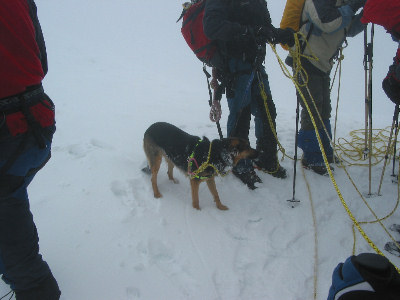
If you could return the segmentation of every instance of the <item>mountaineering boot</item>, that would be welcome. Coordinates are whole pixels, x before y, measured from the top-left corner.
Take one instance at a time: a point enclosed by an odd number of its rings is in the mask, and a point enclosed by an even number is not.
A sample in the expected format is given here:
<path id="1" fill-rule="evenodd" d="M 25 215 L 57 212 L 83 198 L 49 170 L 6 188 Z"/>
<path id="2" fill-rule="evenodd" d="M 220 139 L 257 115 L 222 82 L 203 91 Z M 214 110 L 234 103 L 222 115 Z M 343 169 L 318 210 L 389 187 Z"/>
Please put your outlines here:
<path id="1" fill-rule="evenodd" d="M 305 157 L 303 156 L 301 160 L 301 165 L 302 163 L 303 168 L 310 170 L 320 175 L 325 175 L 323 176 L 329 175 L 329 173 L 325 165 L 324 164 L 316 163 L 309 163 Z M 331 166 L 330 168 L 333 173 L 334 169 L 333 166 L 332 168 Z"/>
<path id="2" fill-rule="evenodd" d="M 269 171 L 267 170 L 268 173 L 274 177 L 278 178 L 283 179 L 287 178 L 287 173 L 285 168 L 283 168 L 277 161 L 277 167 L 272 168 L 271 171 Z"/>
<path id="3" fill-rule="evenodd" d="M 287 178 L 287 174 L 286 169 L 282 167 L 279 163 L 277 158 L 275 154 L 275 159 L 271 160 L 272 159 L 266 160 L 265 157 L 263 159 L 263 151 L 261 151 L 259 156 L 257 159 L 253 160 L 255 167 L 256 168 L 273 176 L 274 177 L 283 179 Z"/>
<path id="4" fill-rule="evenodd" d="M 283 179 L 287 178 L 287 174 L 285 169 L 279 164 L 277 153 L 277 143 L 275 138 L 268 139 L 267 137 L 262 137 L 264 138 L 257 139 L 257 143 L 256 148 L 259 152 L 259 154 L 257 158 L 253 160 L 255 167 L 256 168 L 273 176 L 274 177 Z"/>
<path id="5" fill-rule="evenodd" d="M 51 273 L 51 275 L 41 282 L 39 286 L 28 290 L 18 291 L 17 289 L 15 292 L 16 300 L 59 300 L 61 292 L 56 280 Z"/>
<path id="6" fill-rule="evenodd" d="M 324 162 L 320 148 L 319 143 L 314 130 L 300 130 L 298 134 L 298 145 L 303 151 L 303 156 L 301 160 L 302 166 L 307 169 L 311 170 L 320 175 L 327 175 L 329 174 Z M 324 129 L 319 129 L 319 133 L 322 140 L 325 153 L 327 155 L 328 163 L 332 162 L 336 159 L 333 154 L 333 151 L 330 145 L 329 140 L 326 136 Z M 333 166 L 330 170 L 334 171 Z M 331 126 L 328 125 L 328 131 Z"/>
<path id="7" fill-rule="evenodd" d="M 262 180 L 261 180 L 253 169 L 240 173 L 235 169 L 233 169 L 232 172 L 236 177 L 240 179 L 243 183 L 247 185 L 249 189 L 254 190 L 258 187 L 255 186 L 255 183 L 262 183 Z"/>

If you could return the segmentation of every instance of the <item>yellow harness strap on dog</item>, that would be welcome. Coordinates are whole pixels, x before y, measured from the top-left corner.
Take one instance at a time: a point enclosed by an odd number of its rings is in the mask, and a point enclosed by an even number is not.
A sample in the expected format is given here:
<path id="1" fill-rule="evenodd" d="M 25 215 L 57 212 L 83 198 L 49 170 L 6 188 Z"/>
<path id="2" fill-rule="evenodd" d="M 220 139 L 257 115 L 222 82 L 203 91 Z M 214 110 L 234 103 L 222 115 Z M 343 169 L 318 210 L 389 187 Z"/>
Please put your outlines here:
<path id="1" fill-rule="evenodd" d="M 191 179 L 198 178 L 196 179 L 201 179 L 201 180 L 210 178 L 212 175 L 207 177 L 205 176 L 199 176 L 200 173 L 204 171 L 208 167 L 212 167 L 215 171 L 218 176 L 225 176 L 229 172 L 221 173 L 213 164 L 209 163 L 211 155 L 212 147 L 212 142 L 210 142 L 209 150 L 208 153 L 207 160 L 199 166 L 195 158 L 194 157 L 195 151 L 198 146 L 202 141 L 202 139 L 200 139 L 194 148 L 194 149 L 191 155 L 189 156 L 188 161 L 188 174 Z M 197 170 L 193 171 L 191 171 L 193 163 L 193 162 L 196 164 Z"/>

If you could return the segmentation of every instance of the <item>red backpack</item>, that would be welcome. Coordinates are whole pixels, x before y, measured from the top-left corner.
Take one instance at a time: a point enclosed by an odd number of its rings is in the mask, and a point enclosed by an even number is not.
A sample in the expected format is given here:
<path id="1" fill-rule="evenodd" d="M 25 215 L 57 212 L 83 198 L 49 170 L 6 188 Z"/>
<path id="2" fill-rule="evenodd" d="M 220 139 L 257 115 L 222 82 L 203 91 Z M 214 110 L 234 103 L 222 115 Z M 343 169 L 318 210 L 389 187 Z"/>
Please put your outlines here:
<path id="1" fill-rule="evenodd" d="M 205 34 L 203 28 L 203 23 L 204 11 L 206 0 L 193 0 L 190 2 L 183 3 L 184 9 L 181 16 L 178 21 L 183 18 L 182 26 L 181 31 L 184 38 L 187 43 L 191 49 L 195 54 L 201 61 L 209 66 L 212 66 L 211 60 L 212 60 L 215 54 L 217 49 L 215 45 Z"/>

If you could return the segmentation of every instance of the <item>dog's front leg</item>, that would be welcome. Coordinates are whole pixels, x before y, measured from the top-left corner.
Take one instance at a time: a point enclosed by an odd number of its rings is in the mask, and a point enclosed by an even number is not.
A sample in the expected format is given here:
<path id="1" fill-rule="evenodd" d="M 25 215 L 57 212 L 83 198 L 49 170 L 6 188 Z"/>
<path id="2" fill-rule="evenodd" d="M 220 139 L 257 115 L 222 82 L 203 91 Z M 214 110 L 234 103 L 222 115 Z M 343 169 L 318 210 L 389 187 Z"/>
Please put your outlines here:
<path id="1" fill-rule="evenodd" d="M 191 188 L 192 196 L 192 204 L 193 208 L 200 210 L 199 201 L 199 186 L 201 181 L 196 179 L 190 179 Z"/>
<path id="2" fill-rule="evenodd" d="M 167 160 L 168 166 L 168 170 L 167 172 L 169 180 L 173 181 L 176 185 L 177 183 L 178 185 L 179 181 L 173 177 L 173 171 L 174 165 L 171 161 Z"/>
<path id="3" fill-rule="evenodd" d="M 223 210 L 228 210 L 228 207 L 222 204 L 221 202 L 217 191 L 215 182 L 214 177 L 212 177 L 206 181 L 209 189 L 213 197 L 215 202 L 218 209 Z"/>

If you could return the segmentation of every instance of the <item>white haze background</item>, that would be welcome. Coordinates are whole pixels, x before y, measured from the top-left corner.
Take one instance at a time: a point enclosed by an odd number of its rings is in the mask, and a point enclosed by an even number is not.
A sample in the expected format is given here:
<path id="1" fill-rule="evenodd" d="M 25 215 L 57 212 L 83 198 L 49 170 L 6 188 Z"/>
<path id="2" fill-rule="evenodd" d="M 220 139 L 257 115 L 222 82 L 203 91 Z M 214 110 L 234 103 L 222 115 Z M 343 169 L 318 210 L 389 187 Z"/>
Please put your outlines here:
<path id="1" fill-rule="evenodd" d="M 189 50 L 180 33 L 180 23 L 175 23 L 181 12 L 181 1 L 87 0 L 73 0 L 63 1 L 37 0 L 39 15 L 47 44 L 50 71 L 44 82 L 45 88 L 56 104 L 57 129 L 53 146 L 53 158 L 34 180 L 29 189 L 31 207 L 40 237 L 41 252 L 51 267 L 62 291 L 62 300 L 157 299 L 268 299 L 301 300 L 312 299 L 316 280 L 317 300 L 326 299 L 334 267 L 353 253 L 352 224 L 329 178 L 316 175 L 298 168 L 295 197 L 302 202 L 297 208 L 288 207 L 287 200 L 292 198 L 293 162 L 287 158 L 281 163 L 288 170 L 289 178 L 282 180 L 260 173 L 263 182 L 256 191 L 251 191 L 231 175 L 215 180 L 222 202 L 229 207 L 229 211 L 218 211 L 205 184 L 200 187 L 200 212 L 192 208 L 189 182 L 182 173 L 175 172 L 181 184 L 175 185 L 167 180 L 165 164 L 159 174 L 159 185 L 163 198 L 154 200 L 149 177 L 139 170 L 146 164 L 141 142 L 144 131 L 155 121 L 168 121 L 194 135 L 218 138 L 216 126 L 208 120 L 208 92 L 201 64 Z M 364 128 L 364 93 L 363 34 L 349 41 L 349 47 L 345 48 L 337 136 L 348 138 L 350 131 Z M 266 63 L 271 87 L 278 114 L 277 129 L 280 141 L 291 157 L 294 152 L 295 116 L 296 99 L 294 86 L 282 73 L 273 52 L 268 50 Z M 373 128 L 384 128 L 391 125 L 394 107 L 381 90 L 381 82 L 395 53 L 396 45 L 381 27 L 375 27 Z M 358 221 L 374 220 L 342 170 L 336 167 L 335 177 L 345 200 Z M 391 182 L 391 163 L 384 178 L 381 196 L 366 199 L 380 217 L 386 216 L 394 207 L 397 199 L 397 186 Z M 368 192 L 368 168 L 352 166 L 349 171 L 363 195 Z M 363 229 L 381 250 L 389 238 L 379 225 L 363 225 Z M 269 7 L 274 25 L 278 27 L 285 1 L 270 1 Z M 356 253 L 374 251 L 357 232 Z M 372 189 L 376 193 L 382 168 L 381 164 L 373 168 Z M 317 226 L 313 226 L 310 198 L 305 183 L 306 177 L 310 185 Z M 221 125 L 225 134 L 228 110 L 224 99 Z M 399 221 L 399 211 L 383 222 L 386 226 Z M 399 267 L 400 259 L 383 252 Z M 0 296 L 10 289 L 0 282 Z M 284 60 L 286 52 L 278 47 L 279 56 Z M 255 144 L 253 123 L 250 143 Z M 314 227 L 317 231 L 317 245 L 314 238 Z M 335 108 L 335 91 L 331 97 Z"/>

